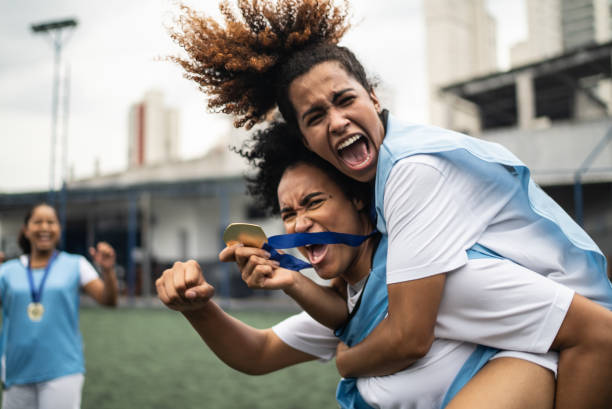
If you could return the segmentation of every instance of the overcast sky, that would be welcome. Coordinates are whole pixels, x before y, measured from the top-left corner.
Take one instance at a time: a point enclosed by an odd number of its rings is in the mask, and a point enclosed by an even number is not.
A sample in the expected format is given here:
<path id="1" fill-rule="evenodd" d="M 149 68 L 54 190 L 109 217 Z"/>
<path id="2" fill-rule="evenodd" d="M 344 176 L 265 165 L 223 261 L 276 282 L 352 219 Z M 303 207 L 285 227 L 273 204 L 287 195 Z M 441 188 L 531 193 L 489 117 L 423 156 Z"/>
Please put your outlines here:
<path id="1" fill-rule="evenodd" d="M 206 112 L 204 95 L 191 83 L 184 79 L 179 69 L 168 62 L 159 61 L 157 57 L 178 53 L 178 49 L 170 40 L 164 25 L 170 22 L 177 9 L 175 0 L 109 0 L 96 2 L 72 0 L 7 0 L 0 2 L 0 192 L 44 190 L 49 186 L 53 49 L 49 38 L 31 33 L 30 24 L 71 17 L 78 20 L 78 26 L 63 46 L 62 59 L 70 68 L 69 84 L 68 163 L 77 178 L 93 175 L 96 161 L 103 173 L 119 171 L 125 168 L 127 161 L 127 122 L 129 107 L 141 99 L 147 90 L 158 89 L 164 93 L 166 105 L 179 109 L 182 158 L 202 156 L 229 129 L 229 121 Z M 427 122 L 426 79 L 422 3 L 418 0 L 351 0 L 355 24 L 342 42 L 357 53 L 370 73 L 385 81 L 382 85 L 394 89 L 394 105 L 407 120 Z M 500 64 L 506 66 L 508 46 L 525 38 L 524 8 L 522 0 L 487 0 L 487 6 L 498 23 L 498 43 Z M 187 0 L 186 4 L 216 15 L 218 0 Z M 399 46 L 401 55 L 386 52 Z"/>

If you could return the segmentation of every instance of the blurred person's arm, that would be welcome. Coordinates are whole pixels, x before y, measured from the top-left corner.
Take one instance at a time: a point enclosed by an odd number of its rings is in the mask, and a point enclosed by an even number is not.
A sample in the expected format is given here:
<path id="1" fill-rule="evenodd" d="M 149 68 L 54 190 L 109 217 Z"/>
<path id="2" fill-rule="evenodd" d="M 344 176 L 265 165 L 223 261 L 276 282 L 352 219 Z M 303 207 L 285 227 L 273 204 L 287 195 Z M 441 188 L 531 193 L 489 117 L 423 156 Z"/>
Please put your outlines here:
<path id="1" fill-rule="evenodd" d="M 95 248 L 90 248 L 90 254 L 95 263 L 99 266 L 102 274 L 102 279 L 98 278 L 91 281 L 84 286 L 85 292 L 100 304 L 108 306 L 116 306 L 118 297 L 118 283 L 116 275 L 115 266 L 116 256 L 113 248 L 107 242 L 99 242 Z"/>
<path id="2" fill-rule="evenodd" d="M 156 282 L 158 297 L 169 308 L 181 312 L 212 351 L 226 364 L 236 370 L 253 375 L 268 373 L 295 364 L 315 359 L 316 357 L 293 348 L 284 343 L 271 329 L 256 329 L 227 314 L 211 298 L 215 292 L 214 287 L 207 283 L 197 262 L 191 260 L 184 263 L 176 262 L 171 269 L 167 269 Z"/>
<path id="3" fill-rule="evenodd" d="M 219 255 L 220 261 L 235 261 L 240 270 L 243 281 L 252 289 L 267 289 L 282 290 L 293 299 L 312 317 L 320 323 L 331 329 L 336 329 L 345 323 L 348 316 L 348 311 L 346 301 L 346 282 L 340 278 L 332 280 L 332 286 L 321 286 L 299 272 L 279 267 L 278 261 L 268 259 L 269 255 L 265 250 L 238 245 L 225 248 Z"/>

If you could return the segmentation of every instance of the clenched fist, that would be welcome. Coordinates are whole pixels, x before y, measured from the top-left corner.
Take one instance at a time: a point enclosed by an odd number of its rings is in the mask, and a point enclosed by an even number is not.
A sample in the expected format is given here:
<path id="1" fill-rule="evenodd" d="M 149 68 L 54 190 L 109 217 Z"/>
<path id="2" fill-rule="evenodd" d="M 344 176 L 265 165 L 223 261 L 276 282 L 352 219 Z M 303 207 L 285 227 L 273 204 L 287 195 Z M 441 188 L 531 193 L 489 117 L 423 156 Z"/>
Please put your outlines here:
<path id="1" fill-rule="evenodd" d="M 191 311 L 203 308 L 214 294 L 215 290 L 211 285 L 207 283 L 202 273 L 201 268 L 197 262 L 193 260 L 185 262 L 175 262 L 172 268 L 165 270 L 160 278 L 156 280 L 156 287 L 159 299 L 169 308 L 178 311 Z"/>

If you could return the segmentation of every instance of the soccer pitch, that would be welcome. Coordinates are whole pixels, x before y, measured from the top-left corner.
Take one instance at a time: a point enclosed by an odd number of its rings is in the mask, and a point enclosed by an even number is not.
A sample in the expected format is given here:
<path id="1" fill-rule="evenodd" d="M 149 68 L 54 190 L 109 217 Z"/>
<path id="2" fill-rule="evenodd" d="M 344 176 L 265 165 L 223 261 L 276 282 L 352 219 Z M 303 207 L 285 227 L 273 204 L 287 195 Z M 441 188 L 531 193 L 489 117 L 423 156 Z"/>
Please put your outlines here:
<path id="1" fill-rule="evenodd" d="M 312 362 L 302 364 L 267 375 L 257 376 L 244 375 L 226 366 L 205 345 L 181 314 L 164 309 L 123 309 L 81 308 L 81 330 L 85 344 L 86 378 L 83 393 L 82 409 L 162 408 L 257 409 L 271 408 L 278 409 L 313 409 L 338 407 L 335 401 L 335 390 L 339 377 L 333 362 L 324 363 Z M 291 313 L 250 311 L 231 313 L 236 317 L 257 328 L 266 328 L 286 317 Z"/>

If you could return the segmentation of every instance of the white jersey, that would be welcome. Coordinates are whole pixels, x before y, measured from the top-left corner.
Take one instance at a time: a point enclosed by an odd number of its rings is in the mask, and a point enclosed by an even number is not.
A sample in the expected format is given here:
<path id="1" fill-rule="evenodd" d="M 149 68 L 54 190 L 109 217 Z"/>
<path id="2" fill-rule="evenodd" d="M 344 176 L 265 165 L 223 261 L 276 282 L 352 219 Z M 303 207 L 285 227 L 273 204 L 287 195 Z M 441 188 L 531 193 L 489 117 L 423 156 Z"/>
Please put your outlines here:
<path id="1" fill-rule="evenodd" d="M 420 409 L 439 408 L 448 388 L 475 347 L 473 343 L 444 339 L 445 334 L 471 339 L 479 339 L 481 343 L 502 345 L 502 349 L 536 350 L 545 352 L 555 336 L 568 308 L 573 292 L 566 288 L 507 260 L 486 258 L 470 260 L 463 266 L 448 275 L 435 329 L 436 337 L 427 355 L 405 370 L 388 376 L 359 378 L 357 384 L 360 394 L 368 404 L 376 408 Z M 273 327 L 274 331 L 287 345 L 326 361 L 334 358 L 338 341 L 332 330 L 320 324 L 304 312 L 289 318 Z M 510 351 L 502 351 L 494 357 L 513 357 L 533 362 L 556 373 L 559 354 L 552 352 L 538 354 Z M 349 311 L 360 293 L 349 287 Z"/>
<path id="2" fill-rule="evenodd" d="M 594 290 L 585 275 L 590 271 L 586 254 L 566 241 L 562 244 L 550 239 L 558 234 L 556 226 L 535 214 L 517 184 L 501 183 L 504 178 L 512 178 L 511 172 L 493 172 L 484 179 L 481 174 L 476 175 L 441 156 L 419 154 L 399 160 L 392 169 L 385 186 L 384 201 L 384 214 L 388 231 L 387 280 L 389 284 L 412 280 L 455 270 L 467 262 L 466 251 L 476 242 L 531 270 L 569 287 L 588 298 Z"/>
<path id="3" fill-rule="evenodd" d="M 475 345 L 451 340 L 436 339 L 427 355 L 405 370 L 389 376 L 359 378 L 357 384 L 360 394 L 368 404 L 375 408 L 424 409 L 439 409 L 448 388 L 464 363 L 474 350 Z M 334 357 L 339 340 L 330 329 L 317 322 L 305 312 L 290 317 L 276 325 L 272 328 L 282 341 L 294 348 L 327 361 Z"/>

